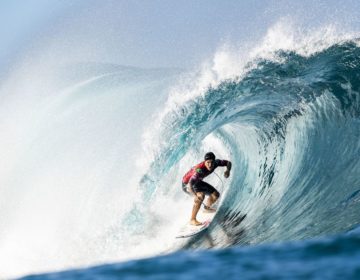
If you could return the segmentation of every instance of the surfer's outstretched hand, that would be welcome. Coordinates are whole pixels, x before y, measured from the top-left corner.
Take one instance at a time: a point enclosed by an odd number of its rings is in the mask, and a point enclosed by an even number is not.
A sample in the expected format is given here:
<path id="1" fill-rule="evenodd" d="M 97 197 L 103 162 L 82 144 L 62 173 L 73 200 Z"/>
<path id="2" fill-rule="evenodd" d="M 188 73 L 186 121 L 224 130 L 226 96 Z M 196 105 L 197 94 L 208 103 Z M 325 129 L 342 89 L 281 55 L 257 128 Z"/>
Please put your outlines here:
<path id="1" fill-rule="evenodd" d="M 227 178 L 230 176 L 230 171 L 228 170 L 227 169 L 224 173 L 224 177 Z"/>

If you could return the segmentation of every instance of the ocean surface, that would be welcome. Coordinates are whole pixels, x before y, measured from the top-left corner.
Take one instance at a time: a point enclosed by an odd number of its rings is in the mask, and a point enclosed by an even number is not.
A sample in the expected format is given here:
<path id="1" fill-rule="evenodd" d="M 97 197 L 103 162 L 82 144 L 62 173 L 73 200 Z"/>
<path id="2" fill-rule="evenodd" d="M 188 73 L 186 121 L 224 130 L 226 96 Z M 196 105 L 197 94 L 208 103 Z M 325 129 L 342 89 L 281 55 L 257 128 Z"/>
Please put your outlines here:
<path id="1" fill-rule="evenodd" d="M 242 247 L 238 246 L 225 249 L 192 252 L 186 251 L 180 251 L 169 255 L 134 261 L 96 266 L 86 269 L 72 270 L 56 273 L 29 276 L 20 279 L 34 280 L 39 279 L 197 279 L 201 278 L 216 279 L 222 278 L 227 279 L 359 279 L 360 275 L 359 261 L 360 255 L 359 251 L 360 241 L 359 230 L 357 233 L 345 234 L 334 237 L 318 239 L 309 241 L 276 243 L 271 245 L 263 245 Z"/>
<path id="2" fill-rule="evenodd" d="M 106 64 L 91 63 L 60 67 L 53 73 L 39 67 L 30 72 L 25 67 L 17 69 L 1 90 L 0 127 L 7 132 L 0 141 L 1 151 L 6 158 L 2 160 L 0 202 L 0 278 L 41 279 L 360 279 L 360 42 L 356 37 L 308 43 L 303 47 L 266 49 L 239 64 L 232 60 L 230 69 L 214 65 L 191 73 L 178 69 L 143 69 Z M 231 160 L 233 164 L 230 178 L 225 180 L 220 167 L 206 180 L 222 192 L 216 215 L 208 230 L 190 239 L 175 239 L 176 233 L 189 219 L 192 202 L 181 190 L 181 178 L 186 171 L 201 160 L 207 151 L 213 151 L 218 158 Z M 221 52 L 216 59 L 228 61 Z"/>

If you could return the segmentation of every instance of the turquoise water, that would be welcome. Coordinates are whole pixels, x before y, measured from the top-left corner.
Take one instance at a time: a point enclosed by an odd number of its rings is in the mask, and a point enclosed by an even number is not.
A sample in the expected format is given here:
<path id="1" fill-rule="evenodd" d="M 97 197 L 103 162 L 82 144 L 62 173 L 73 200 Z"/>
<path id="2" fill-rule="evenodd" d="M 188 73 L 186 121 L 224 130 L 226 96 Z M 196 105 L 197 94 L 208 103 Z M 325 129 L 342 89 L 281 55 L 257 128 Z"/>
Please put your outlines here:
<path id="1" fill-rule="evenodd" d="M 272 57 L 253 60 L 243 67 L 241 73 L 212 84 L 208 83 L 201 91 L 174 91 L 168 98 L 165 108 L 153 106 L 156 117 L 148 121 L 150 125 L 144 127 L 143 142 L 144 151 L 141 157 L 139 179 L 134 198 L 120 192 L 130 203 L 115 220 L 103 218 L 103 231 L 96 236 L 86 235 L 88 242 L 95 241 L 99 246 L 89 251 L 91 261 L 78 264 L 81 269 L 30 276 L 21 279 L 191 279 L 205 278 L 248 279 L 358 279 L 360 275 L 360 237 L 358 227 L 360 220 L 360 52 L 358 39 L 336 42 L 307 56 L 294 51 L 277 50 Z M 181 192 L 180 181 L 183 174 L 208 151 L 212 150 L 219 158 L 229 159 L 234 163 L 230 180 L 220 179 L 214 176 L 210 180 L 221 192 L 221 200 L 214 221 L 206 232 L 190 239 L 175 243 L 176 226 L 187 221 L 192 203 Z M 174 80 L 162 78 L 160 88 L 170 87 Z M 115 262 L 118 254 L 130 256 L 126 262 Z M 100 254 L 110 253 L 112 258 L 95 259 Z M 134 251 L 149 251 L 149 254 L 140 254 Z M 149 105 L 150 99 L 138 103 Z M 115 160 L 112 167 L 122 166 Z M 101 216 L 96 225 L 101 228 Z M 164 73 L 159 72 L 159 77 L 165 77 Z M 140 120 L 134 124 L 144 121 L 139 113 Z M 79 247 L 88 245 L 80 242 Z M 171 77 L 179 75 L 175 71 Z M 86 225 L 84 231 L 90 230 Z"/>

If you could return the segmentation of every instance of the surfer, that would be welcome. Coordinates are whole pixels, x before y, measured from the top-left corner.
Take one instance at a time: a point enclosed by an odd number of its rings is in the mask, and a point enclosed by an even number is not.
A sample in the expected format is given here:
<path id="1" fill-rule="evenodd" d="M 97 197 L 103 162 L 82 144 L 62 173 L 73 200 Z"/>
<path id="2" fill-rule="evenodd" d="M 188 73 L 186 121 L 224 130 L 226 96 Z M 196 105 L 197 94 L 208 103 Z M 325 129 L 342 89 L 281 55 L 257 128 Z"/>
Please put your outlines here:
<path id="1" fill-rule="evenodd" d="M 232 164 L 229 160 L 224 160 L 216 159 L 214 153 L 209 152 L 205 154 L 204 161 L 198 164 L 189 170 L 184 176 L 182 180 L 182 185 L 183 191 L 189 194 L 194 196 L 194 203 L 191 216 L 190 224 L 198 226 L 203 224 L 201 222 L 197 221 L 196 217 L 199 210 L 203 202 L 206 194 L 208 197 L 206 204 L 204 206 L 205 211 L 210 212 L 215 212 L 216 210 L 211 206 L 216 202 L 220 195 L 220 193 L 211 185 L 203 181 L 203 179 L 212 173 L 217 167 L 222 166 L 228 167 L 224 173 L 224 177 L 227 178 L 230 176 L 230 172 Z"/>

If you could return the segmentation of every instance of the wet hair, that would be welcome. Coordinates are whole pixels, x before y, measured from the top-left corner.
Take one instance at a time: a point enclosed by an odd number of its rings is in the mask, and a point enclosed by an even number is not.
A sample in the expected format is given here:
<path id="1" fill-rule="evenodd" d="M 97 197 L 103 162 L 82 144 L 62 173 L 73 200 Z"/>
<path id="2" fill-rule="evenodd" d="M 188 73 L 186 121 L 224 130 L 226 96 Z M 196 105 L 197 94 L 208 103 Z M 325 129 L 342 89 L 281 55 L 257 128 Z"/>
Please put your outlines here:
<path id="1" fill-rule="evenodd" d="M 207 160 L 215 160 L 215 154 L 211 152 L 209 152 L 205 154 L 204 158 L 205 162 Z"/>

